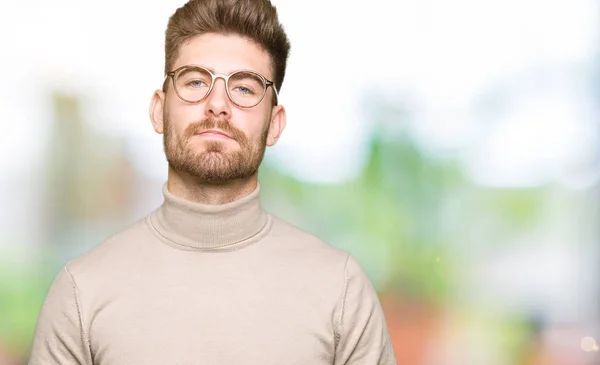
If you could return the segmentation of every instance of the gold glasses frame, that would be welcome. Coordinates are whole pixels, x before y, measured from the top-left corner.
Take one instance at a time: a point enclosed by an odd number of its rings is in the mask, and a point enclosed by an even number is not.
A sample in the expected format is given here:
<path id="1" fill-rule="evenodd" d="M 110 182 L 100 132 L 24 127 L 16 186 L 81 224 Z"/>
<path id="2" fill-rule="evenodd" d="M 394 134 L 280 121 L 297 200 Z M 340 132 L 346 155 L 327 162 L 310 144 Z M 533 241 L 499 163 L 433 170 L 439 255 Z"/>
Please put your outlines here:
<path id="1" fill-rule="evenodd" d="M 261 74 L 255 71 L 242 69 L 234 71 L 227 75 L 223 74 L 215 73 L 205 67 L 200 65 L 191 64 L 182 66 L 166 74 L 163 84 L 164 85 L 163 90 L 166 91 L 166 82 L 169 77 L 172 79 L 173 87 L 177 95 L 182 101 L 190 103 L 197 103 L 203 100 L 210 95 L 215 83 L 218 78 L 222 78 L 225 82 L 226 92 L 229 99 L 233 104 L 241 108 L 252 108 L 259 104 L 263 100 L 269 85 L 273 88 L 276 99 L 278 101 L 278 92 L 274 82 L 269 80 Z M 248 106 L 241 105 L 235 102 L 230 93 L 228 80 L 234 75 L 241 72 L 253 74 L 263 81 L 263 94 L 255 104 Z M 180 73 L 189 69 L 200 69 L 207 72 L 211 75 L 211 84 L 206 94 L 198 100 L 188 100 L 182 97 L 179 92 L 176 85 L 177 78 Z"/>

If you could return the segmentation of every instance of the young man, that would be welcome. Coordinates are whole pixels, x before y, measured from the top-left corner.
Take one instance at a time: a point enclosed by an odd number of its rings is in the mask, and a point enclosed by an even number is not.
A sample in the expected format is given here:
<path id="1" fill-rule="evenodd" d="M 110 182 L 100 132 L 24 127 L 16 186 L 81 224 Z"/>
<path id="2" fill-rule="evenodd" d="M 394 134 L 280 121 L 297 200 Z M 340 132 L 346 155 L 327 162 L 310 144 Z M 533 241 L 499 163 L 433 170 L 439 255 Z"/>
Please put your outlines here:
<path id="1" fill-rule="evenodd" d="M 163 189 L 164 203 L 144 219 L 67 264 L 56 277 L 47 296 L 39 318 L 30 359 L 30 365 L 70 364 L 105 365 L 128 364 L 151 365 L 179 364 L 250 365 L 287 365 L 396 364 L 382 309 L 368 277 L 352 256 L 270 215 L 260 207 L 257 171 L 266 147 L 275 145 L 286 125 L 285 108 L 278 104 L 277 92 L 282 86 L 290 45 L 269 0 L 191 0 L 171 16 L 166 34 L 166 77 L 162 90 L 156 90 L 150 105 L 150 115 L 155 132 L 164 134 L 164 148 L 169 163 L 168 180 Z"/>

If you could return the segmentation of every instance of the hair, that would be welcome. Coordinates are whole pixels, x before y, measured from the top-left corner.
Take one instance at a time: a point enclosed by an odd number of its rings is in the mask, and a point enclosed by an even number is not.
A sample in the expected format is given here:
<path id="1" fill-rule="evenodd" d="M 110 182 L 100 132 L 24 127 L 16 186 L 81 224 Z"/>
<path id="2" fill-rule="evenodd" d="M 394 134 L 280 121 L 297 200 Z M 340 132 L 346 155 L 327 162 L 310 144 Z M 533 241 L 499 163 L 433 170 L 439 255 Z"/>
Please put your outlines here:
<path id="1" fill-rule="evenodd" d="M 165 74 L 171 71 L 181 46 L 192 38 L 206 33 L 233 34 L 249 39 L 269 54 L 271 60 L 271 64 L 274 74 L 272 80 L 279 91 L 282 85 L 285 74 L 287 60 L 290 50 L 290 43 L 282 26 L 279 22 L 276 8 L 267 0 L 190 0 L 183 6 L 177 9 L 169 20 L 166 32 L 165 43 Z"/>

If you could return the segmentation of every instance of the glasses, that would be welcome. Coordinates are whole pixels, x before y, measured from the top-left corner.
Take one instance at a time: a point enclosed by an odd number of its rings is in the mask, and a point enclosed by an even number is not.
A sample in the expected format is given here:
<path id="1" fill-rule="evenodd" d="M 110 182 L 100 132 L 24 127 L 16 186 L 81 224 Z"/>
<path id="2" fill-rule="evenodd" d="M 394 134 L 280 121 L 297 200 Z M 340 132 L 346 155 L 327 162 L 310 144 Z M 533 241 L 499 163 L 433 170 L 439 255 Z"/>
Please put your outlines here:
<path id="1" fill-rule="evenodd" d="M 276 98 L 278 98 L 277 90 L 273 82 L 267 79 L 262 75 L 256 72 L 247 70 L 242 70 L 233 72 L 228 75 L 220 74 L 215 74 L 209 70 L 203 67 L 195 65 L 185 65 L 171 72 L 168 72 L 165 79 L 171 77 L 173 81 L 173 85 L 176 93 L 181 100 L 191 103 L 195 103 L 199 102 L 208 96 L 213 88 L 217 78 L 221 78 L 225 81 L 226 91 L 229 98 L 236 106 L 243 108 L 250 108 L 259 104 L 264 97 L 269 86 L 273 88 Z"/>

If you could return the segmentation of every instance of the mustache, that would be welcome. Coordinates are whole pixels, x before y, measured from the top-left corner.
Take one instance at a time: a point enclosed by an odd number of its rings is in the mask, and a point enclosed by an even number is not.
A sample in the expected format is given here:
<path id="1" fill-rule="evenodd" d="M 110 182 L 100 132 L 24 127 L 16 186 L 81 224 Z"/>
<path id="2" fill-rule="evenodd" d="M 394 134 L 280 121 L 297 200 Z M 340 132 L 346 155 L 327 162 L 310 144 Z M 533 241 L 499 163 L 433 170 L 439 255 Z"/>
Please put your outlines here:
<path id="1" fill-rule="evenodd" d="M 218 129 L 226 133 L 230 136 L 236 141 L 241 144 L 246 143 L 247 141 L 246 135 L 240 130 L 234 127 L 228 122 L 224 120 L 220 119 L 212 118 L 206 118 L 198 122 L 193 123 L 188 126 L 184 132 L 184 137 L 186 140 L 197 134 L 209 129 Z"/>

